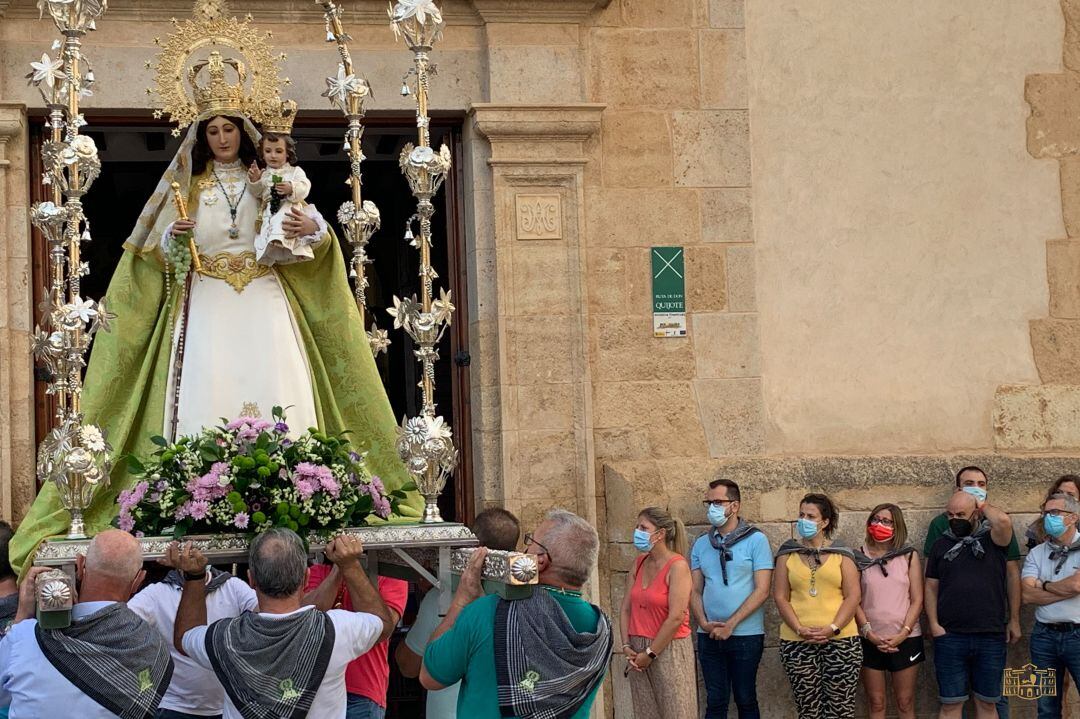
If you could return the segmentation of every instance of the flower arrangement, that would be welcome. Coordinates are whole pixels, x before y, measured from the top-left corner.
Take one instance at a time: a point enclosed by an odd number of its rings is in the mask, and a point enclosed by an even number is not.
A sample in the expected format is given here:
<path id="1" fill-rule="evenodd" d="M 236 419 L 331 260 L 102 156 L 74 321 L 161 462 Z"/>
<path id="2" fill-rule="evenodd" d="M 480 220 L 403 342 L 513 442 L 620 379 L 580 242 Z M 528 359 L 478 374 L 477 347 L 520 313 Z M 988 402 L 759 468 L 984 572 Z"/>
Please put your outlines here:
<path id="1" fill-rule="evenodd" d="M 363 455 L 353 451 L 344 434 L 330 437 L 314 428 L 291 440 L 282 408 L 273 408 L 274 421 L 245 416 L 170 443 L 158 435 L 151 439 L 159 447 L 145 462 L 128 456 L 128 471 L 139 478 L 135 485 L 119 494 L 120 513 L 115 522 L 118 528 L 146 535 L 171 535 L 177 538 L 191 533 L 258 532 L 276 526 L 303 532 L 330 531 L 365 523 L 371 515 L 386 520 L 412 487 L 387 492 L 379 478 L 369 472 Z"/>

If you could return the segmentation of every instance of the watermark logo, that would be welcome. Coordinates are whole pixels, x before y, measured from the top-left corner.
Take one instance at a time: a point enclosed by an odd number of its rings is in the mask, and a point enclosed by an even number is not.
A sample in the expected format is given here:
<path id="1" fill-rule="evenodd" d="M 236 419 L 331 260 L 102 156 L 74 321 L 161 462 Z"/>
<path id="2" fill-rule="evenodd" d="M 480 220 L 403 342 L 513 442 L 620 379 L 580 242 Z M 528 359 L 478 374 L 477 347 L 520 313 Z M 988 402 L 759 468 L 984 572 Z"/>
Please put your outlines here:
<path id="1" fill-rule="evenodd" d="M 1018 669 L 1005 669 L 1003 675 L 1003 692 L 1004 696 L 1016 697 L 1027 700 L 1033 700 L 1043 697 L 1057 696 L 1056 670 L 1052 668 L 1041 669 L 1029 662 Z"/>

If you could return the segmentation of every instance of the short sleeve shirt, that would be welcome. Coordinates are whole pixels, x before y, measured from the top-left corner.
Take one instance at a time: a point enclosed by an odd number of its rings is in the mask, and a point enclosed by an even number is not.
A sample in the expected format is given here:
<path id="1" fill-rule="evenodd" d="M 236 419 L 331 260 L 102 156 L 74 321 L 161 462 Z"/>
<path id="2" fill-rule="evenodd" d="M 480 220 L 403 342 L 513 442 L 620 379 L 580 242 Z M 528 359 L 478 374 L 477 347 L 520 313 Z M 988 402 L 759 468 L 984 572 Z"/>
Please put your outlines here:
<path id="1" fill-rule="evenodd" d="M 476 600 L 464 608 L 451 628 L 428 646 L 424 655 L 424 666 L 434 680 L 446 686 L 461 682 L 458 704 L 458 714 L 473 719 L 504 719 L 499 710 L 494 648 L 494 629 L 495 611 L 500 597 L 489 595 Z M 552 596 L 562 608 L 574 629 L 580 632 L 595 632 L 599 618 L 597 609 L 581 598 L 552 592 Z M 596 694 L 596 689 L 570 719 L 587 719 Z"/>
<path id="2" fill-rule="evenodd" d="M 426 594 L 419 606 L 417 616 L 404 641 L 409 650 L 422 657 L 430 640 L 430 636 L 442 621 L 439 611 L 439 591 L 433 589 Z M 427 691 L 426 716 L 441 719 L 455 719 L 460 686 L 457 682 L 441 690 Z"/>
<path id="3" fill-rule="evenodd" d="M 1022 578 L 1033 578 L 1039 581 L 1055 581 L 1072 576 L 1080 567 L 1080 551 L 1070 552 L 1060 570 L 1055 571 L 1058 561 L 1049 559 L 1052 548 L 1049 543 L 1045 542 L 1034 547 L 1027 556 L 1022 571 Z M 1044 623 L 1080 623 L 1080 594 L 1050 604 L 1037 606 L 1035 610 L 1035 620 Z"/>
<path id="4" fill-rule="evenodd" d="M 335 634 L 333 651 L 321 684 L 313 700 L 308 716 L 330 719 L 345 719 L 346 705 L 345 669 L 352 660 L 368 651 L 375 644 L 383 629 L 382 619 L 370 614 L 333 609 L 327 612 L 334 626 Z M 191 629 L 183 635 L 182 642 L 185 653 L 206 670 L 213 670 L 205 645 L 208 627 L 204 625 Z M 223 715 L 223 719 L 244 719 L 239 711 L 226 694 Z M 319 611 L 309 605 L 288 614 L 260 616 L 275 618 L 284 618 L 303 611 Z"/>
<path id="5" fill-rule="evenodd" d="M 943 536 L 936 541 L 927 559 L 926 578 L 939 580 L 937 608 L 939 624 L 949 633 L 1003 633 L 1008 621 L 1008 606 L 1006 570 L 1008 548 L 995 544 L 988 532 L 978 539 L 984 550 L 983 555 L 977 556 L 965 546 L 953 560 L 946 560 L 943 555 L 954 546 L 955 540 Z"/>
<path id="6" fill-rule="evenodd" d="M 732 559 L 727 562 L 727 582 L 725 586 L 718 549 L 714 548 L 707 533 L 698 538 L 693 545 L 690 557 L 690 570 L 700 570 L 704 576 L 703 605 L 708 621 L 725 621 L 738 609 L 754 590 L 754 573 L 759 570 L 771 570 L 774 566 L 773 556 L 766 535 L 758 530 L 729 549 Z M 764 634 L 764 604 L 737 625 L 732 633 L 736 636 L 746 636 Z"/>
<path id="7" fill-rule="evenodd" d="M 366 697 L 385 708 L 389 679 L 388 649 L 390 641 L 384 640 L 376 645 L 367 653 L 353 661 L 346 670 L 346 687 L 348 693 Z M 399 616 L 403 615 L 408 595 L 408 582 L 386 577 L 378 577 L 378 590 L 385 604 Z M 311 567 L 307 591 L 313 590 L 327 577 L 332 569 L 331 565 L 319 564 Z M 341 608 L 348 611 L 353 609 L 349 593 L 343 582 L 341 598 Z"/>

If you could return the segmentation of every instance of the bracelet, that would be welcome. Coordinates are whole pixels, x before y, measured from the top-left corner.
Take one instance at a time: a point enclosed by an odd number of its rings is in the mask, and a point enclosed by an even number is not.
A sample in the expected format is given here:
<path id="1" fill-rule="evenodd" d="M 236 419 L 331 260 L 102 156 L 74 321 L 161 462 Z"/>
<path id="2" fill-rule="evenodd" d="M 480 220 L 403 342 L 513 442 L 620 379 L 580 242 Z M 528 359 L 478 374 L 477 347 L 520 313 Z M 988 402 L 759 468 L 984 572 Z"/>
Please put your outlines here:
<path id="1" fill-rule="evenodd" d="M 903 625 L 901 629 L 909 634 L 913 631 L 911 627 L 907 625 Z"/>
<path id="2" fill-rule="evenodd" d="M 182 572 L 182 575 L 185 581 L 202 581 L 206 579 L 207 570 L 204 568 L 201 572 L 197 573 Z"/>
<path id="3" fill-rule="evenodd" d="M 1047 592 L 1046 586 L 1049 580 L 1042 580 L 1041 583 L 1041 587 L 1042 591 Z"/>
<path id="4" fill-rule="evenodd" d="M 871 623 L 869 621 L 865 623 L 860 629 L 860 633 L 864 638 L 868 638 L 869 633 L 871 633 L 872 629 Z"/>
<path id="5" fill-rule="evenodd" d="M 627 643 L 623 643 L 622 646 L 622 648 L 626 649 L 627 648 L 633 649 L 633 647 L 631 644 Z"/>

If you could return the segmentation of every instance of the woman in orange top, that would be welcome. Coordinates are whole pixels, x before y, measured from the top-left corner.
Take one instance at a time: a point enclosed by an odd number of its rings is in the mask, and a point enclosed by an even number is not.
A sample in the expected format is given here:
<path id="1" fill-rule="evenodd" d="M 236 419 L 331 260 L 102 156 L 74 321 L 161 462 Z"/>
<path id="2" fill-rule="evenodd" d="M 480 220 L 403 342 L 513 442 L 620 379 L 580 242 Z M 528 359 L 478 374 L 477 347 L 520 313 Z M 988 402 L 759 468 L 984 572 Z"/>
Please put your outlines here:
<path id="1" fill-rule="evenodd" d="M 622 652 L 627 656 L 626 672 L 630 679 L 635 719 L 697 719 L 697 694 L 695 661 L 689 626 L 689 603 L 692 586 L 691 572 L 684 556 L 687 550 L 687 537 L 683 523 L 660 507 L 647 507 L 639 514 L 633 542 L 642 555 L 636 560 L 621 607 Z"/>

